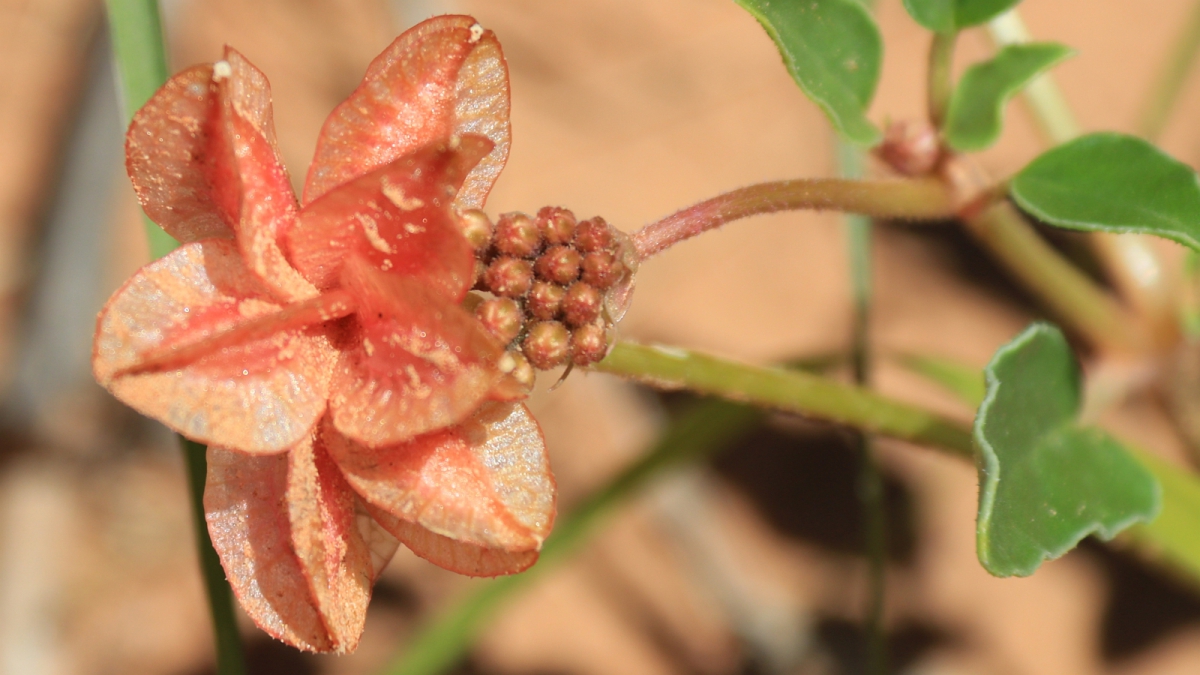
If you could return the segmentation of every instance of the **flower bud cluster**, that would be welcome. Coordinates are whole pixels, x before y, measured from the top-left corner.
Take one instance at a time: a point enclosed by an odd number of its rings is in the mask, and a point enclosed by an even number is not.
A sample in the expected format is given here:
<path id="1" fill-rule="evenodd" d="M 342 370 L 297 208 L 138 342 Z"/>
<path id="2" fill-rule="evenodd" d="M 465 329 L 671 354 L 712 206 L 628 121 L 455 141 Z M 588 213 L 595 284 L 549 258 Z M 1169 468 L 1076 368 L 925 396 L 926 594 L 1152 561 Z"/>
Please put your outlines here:
<path id="1" fill-rule="evenodd" d="M 608 353 L 613 329 L 631 284 L 635 260 L 627 238 L 599 217 L 578 221 L 571 211 L 558 207 L 544 207 L 534 217 L 521 213 L 504 213 L 493 224 L 482 211 L 471 210 L 460 213 L 460 225 L 477 253 L 475 290 L 490 295 L 475 305 L 475 314 L 486 328 L 509 347 L 502 367 L 526 385 L 532 384 L 533 370 L 545 370 L 564 365 L 586 366 L 596 363 Z"/>

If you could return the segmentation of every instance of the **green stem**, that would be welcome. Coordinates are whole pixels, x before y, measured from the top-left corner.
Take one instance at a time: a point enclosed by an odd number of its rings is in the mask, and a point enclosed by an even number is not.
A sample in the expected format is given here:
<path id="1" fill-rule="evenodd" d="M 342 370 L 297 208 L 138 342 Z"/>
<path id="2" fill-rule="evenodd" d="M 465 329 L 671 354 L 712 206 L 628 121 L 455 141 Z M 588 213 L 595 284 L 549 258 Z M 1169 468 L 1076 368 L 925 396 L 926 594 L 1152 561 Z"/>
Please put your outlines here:
<path id="1" fill-rule="evenodd" d="M 1135 352 L 1144 349 L 1149 338 L 1142 331 L 1142 324 L 1114 299 L 1043 239 L 1009 202 L 998 202 L 966 219 L 968 230 L 995 254 L 1020 281 L 1074 329 L 1083 334 L 1092 344 L 1127 352 Z"/>
<path id="2" fill-rule="evenodd" d="M 232 594 L 218 556 L 211 541 L 204 514 L 203 499 L 207 471 L 206 448 L 202 445 L 180 437 L 186 461 L 193 526 L 207 598 L 210 607 L 217 653 L 217 674 L 222 675 L 244 675 L 246 671 L 240 635 L 237 628 Z"/>
<path id="3" fill-rule="evenodd" d="M 126 121 L 167 81 L 168 69 L 160 15 L 157 0 L 107 0 L 106 5 Z M 191 507 L 200 563 L 213 624 L 218 675 L 242 675 L 246 672 L 231 591 L 208 533 L 202 501 L 206 472 L 205 450 L 203 446 L 180 437 L 186 461 Z M 152 259 L 162 257 L 178 246 L 177 242 L 147 218 L 143 218 Z"/>
<path id="4" fill-rule="evenodd" d="M 1182 91 L 1185 82 L 1200 49 L 1200 3 L 1196 3 L 1182 31 L 1173 47 L 1164 68 L 1159 74 L 1145 109 L 1142 114 L 1138 126 L 1140 134 L 1149 140 L 1155 141 L 1159 138 Z"/>
<path id="5" fill-rule="evenodd" d="M 753 428 L 761 420 L 762 414 L 753 408 L 717 400 L 701 401 L 679 418 L 644 457 L 622 472 L 604 488 L 587 498 L 559 522 L 543 547 L 539 562 L 527 572 L 487 582 L 485 586 L 420 631 L 408 645 L 401 656 L 382 672 L 388 675 L 432 675 L 442 672 L 460 660 L 486 622 L 506 599 L 575 551 L 611 511 L 665 469 L 701 458 Z"/>
<path id="6" fill-rule="evenodd" d="M 758 184 L 726 193 L 682 210 L 644 227 L 632 236 L 639 258 L 644 260 L 682 241 L 732 221 L 754 215 L 800 209 L 828 209 L 877 217 L 899 219 L 946 219 L 955 216 L 955 206 L 950 191 L 941 181 L 930 179 L 868 181 L 837 178 L 791 180 Z"/>
<path id="7" fill-rule="evenodd" d="M 113 49 L 116 60 L 124 115 L 127 122 L 166 81 L 169 75 L 159 9 L 157 0 L 106 0 L 106 4 Z M 162 257 L 178 246 L 177 242 L 151 221 L 143 218 L 152 259 Z"/>
<path id="8" fill-rule="evenodd" d="M 867 639 L 867 672 L 873 675 L 886 675 L 888 668 L 887 646 L 883 618 L 886 595 L 886 520 L 882 476 L 877 462 L 873 440 L 868 434 L 858 433 L 857 438 L 858 449 L 863 462 L 859 478 L 860 499 L 866 516 L 864 535 L 868 564 L 868 595 L 864 615 L 864 622 Z M 851 356 L 855 384 L 866 387 L 870 381 L 871 359 L 869 334 L 872 292 L 872 267 L 871 263 L 872 219 L 858 215 L 847 215 L 845 221 L 851 277 L 853 308 Z M 847 143 L 838 142 L 839 169 L 843 177 L 855 178 L 862 174 L 862 152 Z"/>
<path id="9" fill-rule="evenodd" d="M 1164 273 L 1159 255 L 1143 235 L 1094 233 L 1087 237 L 1109 277 L 1122 294 L 1146 315 L 1163 342 L 1170 342 L 1176 335 L 1174 315 L 1174 297 Z M 1081 134 L 1081 127 L 1051 73 L 1044 73 L 1033 80 L 1024 90 L 1022 99 L 1043 135 L 1052 146 L 1068 142 Z M 991 21 L 987 28 L 997 46 L 1030 42 L 1031 38 L 1017 11 L 1012 10 Z M 1200 11 L 1195 19 L 1200 21 Z"/>
<path id="10" fill-rule="evenodd" d="M 927 100 L 929 119 L 935 128 L 941 128 L 953 91 L 953 56 L 958 33 L 955 31 L 947 33 L 933 33 L 928 61 Z"/>
<path id="11" fill-rule="evenodd" d="M 619 342 L 604 360 L 595 365 L 593 369 L 618 375 L 661 389 L 684 389 L 852 426 L 864 431 L 943 449 L 968 458 L 974 457 L 971 433 L 966 426 L 917 407 L 881 396 L 870 391 L 803 372 L 744 364 L 678 348 Z"/>

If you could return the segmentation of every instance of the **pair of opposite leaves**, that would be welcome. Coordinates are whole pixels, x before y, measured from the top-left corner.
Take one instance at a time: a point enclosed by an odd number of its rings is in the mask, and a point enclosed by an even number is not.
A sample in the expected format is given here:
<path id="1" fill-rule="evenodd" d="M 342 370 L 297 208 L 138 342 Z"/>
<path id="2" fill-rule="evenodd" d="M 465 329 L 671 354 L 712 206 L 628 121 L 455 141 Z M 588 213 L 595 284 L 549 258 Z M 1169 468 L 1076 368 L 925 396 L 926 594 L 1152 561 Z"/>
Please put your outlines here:
<path id="1" fill-rule="evenodd" d="M 433 18 L 406 32 L 370 64 L 361 86 L 331 113 L 322 130 L 300 202 L 296 200 L 275 146 L 269 86 L 263 74 L 231 48 L 218 63 L 191 67 L 172 78 L 134 118 L 127 136 L 127 168 L 146 213 L 184 246 L 139 271 L 111 298 L 99 317 L 93 359 L 95 378 L 122 401 L 210 448 L 205 507 L 209 530 L 236 596 L 264 631 L 301 649 L 345 652 L 357 646 L 373 581 L 401 541 L 423 557 L 459 573 L 487 576 L 512 573 L 532 565 L 555 517 L 555 490 L 540 429 L 520 400 L 525 395 L 497 365 L 504 350 L 460 304 L 473 283 L 474 256 L 456 221 L 455 210 L 481 207 L 508 155 L 508 71 L 496 38 L 467 16 Z"/>

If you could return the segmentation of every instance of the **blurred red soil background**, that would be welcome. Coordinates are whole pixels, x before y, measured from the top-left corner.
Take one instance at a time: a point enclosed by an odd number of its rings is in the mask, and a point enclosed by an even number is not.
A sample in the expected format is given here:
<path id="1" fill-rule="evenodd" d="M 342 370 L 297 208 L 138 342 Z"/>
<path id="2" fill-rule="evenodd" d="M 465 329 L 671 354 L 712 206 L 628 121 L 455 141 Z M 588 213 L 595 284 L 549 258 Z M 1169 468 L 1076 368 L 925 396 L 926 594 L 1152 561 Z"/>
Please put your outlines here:
<path id="1" fill-rule="evenodd" d="M 0 0 L 0 673 L 14 675 L 131 673 L 193 675 L 212 672 L 211 636 L 193 548 L 181 462 L 170 435 L 113 402 L 89 377 L 93 316 L 107 295 L 146 258 L 136 207 L 122 169 L 122 130 L 101 3 L 90 0 Z M 405 27 L 435 13 L 469 12 L 499 35 L 512 71 L 514 144 L 508 166 L 488 203 L 490 214 L 559 204 L 630 230 L 698 200 L 751 182 L 834 173 L 834 141 L 822 114 L 798 92 L 759 25 L 729 0 L 440 1 L 436 0 L 168 0 L 164 6 L 174 67 L 215 59 L 228 42 L 265 71 L 273 84 L 278 135 L 293 177 L 302 177 L 325 114 L 355 86 L 367 62 Z M 866 586 L 853 445 L 847 432 L 803 420 L 777 419 L 701 467 L 666 478 L 623 508 L 579 555 L 528 586 L 490 625 L 460 672 L 664 675 L 863 672 L 860 615 Z M 1200 595 L 1127 555 L 1091 543 L 1023 580 L 991 579 L 974 560 L 975 474 L 959 461 L 899 443 L 882 443 L 891 525 L 887 627 L 897 672 L 946 675 L 1192 674 L 1200 671 Z M 835 214 L 785 214 L 737 223 L 646 263 L 622 336 L 698 348 L 759 363 L 845 350 L 851 316 L 844 231 Z M 1041 310 L 950 225 L 890 225 L 877 228 L 873 338 L 881 390 L 969 420 L 972 411 L 894 366 L 888 355 L 910 352 L 946 355 L 977 367 Z M 1027 0 L 1020 8 L 1035 37 L 1065 42 L 1081 52 L 1056 73 L 1085 129 L 1129 129 L 1192 2 Z M 553 394 L 540 390 L 533 403 L 549 442 L 565 511 L 647 448 L 665 422 L 670 401 L 606 375 L 575 373 Z M 456 577 L 401 551 L 381 579 L 359 652 L 344 658 L 300 655 L 245 626 L 252 673 L 371 674 L 398 652 L 419 623 L 484 583 Z M 927 34 L 906 16 L 899 0 L 879 0 L 887 57 L 873 116 L 877 120 L 921 117 Z M 1122 436 L 1174 458 L 1183 457 L 1160 409 L 1145 403 L 1118 407 L 1104 422 Z M 1024 110 L 1014 104 L 1002 142 L 981 159 L 996 176 L 1010 173 L 1038 151 L 1041 142 Z M 1164 136 L 1166 149 L 1194 166 L 1200 159 L 1200 83 L 1194 83 Z M 976 30 L 960 40 L 959 67 L 991 52 L 987 37 Z"/>

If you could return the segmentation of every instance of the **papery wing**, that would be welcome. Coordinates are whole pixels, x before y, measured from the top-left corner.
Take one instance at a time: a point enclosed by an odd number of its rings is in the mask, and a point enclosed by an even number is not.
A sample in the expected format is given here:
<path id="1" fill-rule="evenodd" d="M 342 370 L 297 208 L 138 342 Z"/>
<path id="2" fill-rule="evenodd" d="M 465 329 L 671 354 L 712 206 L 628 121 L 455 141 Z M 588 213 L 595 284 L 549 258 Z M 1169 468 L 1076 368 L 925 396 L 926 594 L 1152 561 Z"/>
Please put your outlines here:
<path id="1" fill-rule="evenodd" d="M 322 290 L 338 284 L 342 266 L 351 253 L 369 262 L 376 268 L 390 274 L 414 278 L 442 291 L 448 299 L 458 302 L 474 282 L 474 254 L 450 209 L 450 200 L 471 168 L 491 145 L 483 136 L 465 136 L 453 147 L 443 142 L 422 147 L 331 191 L 304 208 L 295 227 L 286 234 L 290 262 L 310 281 Z"/>
<path id="2" fill-rule="evenodd" d="M 182 367 L 137 372 L 142 356 L 173 345 L 187 345 L 281 310 L 262 283 L 245 269 L 233 241 L 215 239 L 188 244 L 140 270 L 111 298 L 99 315 L 93 350 L 93 369 L 96 380 L 123 402 L 194 440 L 236 448 L 245 452 L 279 452 L 305 439 L 326 407 L 330 374 L 337 355 L 324 328 L 287 329 L 240 346 L 225 348 Z"/>
<path id="3" fill-rule="evenodd" d="M 371 551 L 359 528 L 356 497 L 318 439 L 314 442 L 305 442 L 289 451 L 286 500 L 292 543 L 316 607 L 329 636 L 333 651 L 346 652 L 355 648 L 361 635 L 375 575 Z"/>
<path id="4" fill-rule="evenodd" d="M 371 449 L 326 429 L 329 451 L 356 492 L 377 509 L 459 543 L 514 553 L 537 551 L 550 530 L 555 516 L 555 488 L 540 428 L 524 404 L 487 403 L 466 423 L 415 438 L 408 443 Z M 469 569 L 470 554 L 448 550 L 438 542 L 404 530 L 393 531 L 398 537 L 409 536 L 429 557 L 449 561 L 459 560 Z"/>
<path id="5" fill-rule="evenodd" d="M 351 257 L 343 273 L 344 289 L 357 299 L 358 333 L 344 350 L 334 371 L 330 399 L 331 417 L 338 430 L 364 444 L 373 446 L 392 445 L 431 431 L 457 424 L 473 412 L 503 376 L 496 365 L 502 354 L 502 347 L 471 314 L 415 280 L 382 274 L 366 263 Z"/>
<path id="6" fill-rule="evenodd" d="M 293 546 L 288 504 L 288 477 L 290 460 L 287 454 L 252 456 L 217 447 L 210 447 L 207 452 L 208 472 L 204 495 L 204 508 L 210 536 L 230 584 L 242 607 L 260 628 L 272 636 L 300 649 L 311 651 L 331 651 L 337 647 L 324 623 L 299 558 Z"/>
<path id="7" fill-rule="evenodd" d="M 193 66 L 174 76 L 134 115 L 126 137 L 126 166 L 140 203 L 148 216 L 169 234 L 184 243 L 215 237 L 233 237 L 233 228 L 237 220 L 239 189 L 233 180 L 232 155 L 219 142 L 217 86 L 212 77 L 212 64 Z"/>
<path id="8" fill-rule="evenodd" d="M 435 533 L 417 524 L 397 518 L 379 509 L 370 507 L 378 523 L 418 556 L 443 568 L 463 575 L 477 577 L 493 577 L 518 573 L 532 566 L 539 558 L 539 551 L 535 549 L 512 552 L 503 549 L 489 548 L 461 542 Z"/>
<path id="9" fill-rule="evenodd" d="M 286 261 L 280 245 L 281 237 L 297 218 L 298 206 L 277 147 L 272 115 L 270 86 L 265 76 L 237 51 L 226 47 L 224 63 L 229 71 L 218 83 L 222 107 L 220 113 L 221 137 L 230 145 L 234 174 L 233 179 L 241 193 L 235 230 L 240 251 L 249 268 L 282 300 L 289 302 L 306 299 L 316 295 L 316 289 Z"/>
<path id="10" fill-rule="evenodd" d="M 303 201 L 306 205 L 332 189 L 431 142 L 466 133 L 482 133 L 495 143 L 486 159 L 475 168 L 457 205 L 463 208 L 479 207 L 506 160 L 510 142 L 509 121 L 509 91 L 507 67 L 495 36 L 467 16 L 442 16 L 427 20 L 402 34 L 371 63 L 360 86 L 330 114 L 319 137 L 316 154 L 306 180 Z"/>

